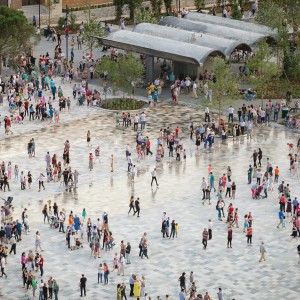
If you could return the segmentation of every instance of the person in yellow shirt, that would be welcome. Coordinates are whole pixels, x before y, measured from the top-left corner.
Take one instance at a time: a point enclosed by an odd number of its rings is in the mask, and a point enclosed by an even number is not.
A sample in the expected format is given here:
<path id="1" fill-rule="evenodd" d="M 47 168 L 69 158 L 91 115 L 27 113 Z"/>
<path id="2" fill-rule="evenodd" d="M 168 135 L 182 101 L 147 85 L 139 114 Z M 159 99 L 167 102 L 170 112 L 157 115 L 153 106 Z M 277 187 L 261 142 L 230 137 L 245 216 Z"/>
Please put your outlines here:
<path id="1" fill-rule="evenodd" d="M 176 223 L 175 226 L 175 233 L 176 239 L 178 234 L 179 228 L 178 223 Z"/>

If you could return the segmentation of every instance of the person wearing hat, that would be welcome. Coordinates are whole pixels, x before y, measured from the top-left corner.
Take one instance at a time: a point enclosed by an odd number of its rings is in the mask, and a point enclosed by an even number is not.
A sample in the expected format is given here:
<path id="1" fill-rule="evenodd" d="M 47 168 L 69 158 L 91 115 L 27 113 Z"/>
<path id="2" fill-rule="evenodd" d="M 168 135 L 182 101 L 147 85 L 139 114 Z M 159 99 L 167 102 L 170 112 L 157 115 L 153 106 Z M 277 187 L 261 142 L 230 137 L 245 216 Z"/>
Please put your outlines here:
<path id="1" fill-rule="evenodd" d="M 14 252 L 14 256 L 16 253 L 16 241 L 15 234 L 12 234 L 12 235 L 10 239 L 11 248 L 9 253 L 11 254 L 13 250 Z"/>

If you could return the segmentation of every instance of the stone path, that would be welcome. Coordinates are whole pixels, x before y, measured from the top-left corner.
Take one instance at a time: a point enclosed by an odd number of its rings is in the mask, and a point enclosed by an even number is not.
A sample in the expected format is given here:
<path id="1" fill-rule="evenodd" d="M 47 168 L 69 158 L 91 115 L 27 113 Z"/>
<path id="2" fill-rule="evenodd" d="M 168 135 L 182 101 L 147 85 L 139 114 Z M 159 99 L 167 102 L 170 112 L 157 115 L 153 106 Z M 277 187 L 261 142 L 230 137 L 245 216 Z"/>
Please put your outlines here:
<path id="1" fill-rule="evenodd" d="M 194 271 L 198 292 L 209 291 L 212 299 L 216 299 L 217 288 L 222 287 L 226 299 L 296 299 L 300 293 L 298 256 L 296 250 L 297 243 L 290 240 L 291 224 L 287 222 L 287 230 L 276 229 L 278 208 L 277 185 L 267 199 L 255 201 L 251 199 L 250 189 L 246 182 L 248 164 L 252 162 L 251 155 L 259 146 L 263 152 L 263 168 L 267 157 L 281 169 L 280 177 L 291 185 L 292 197 L 299 196 L 299 180 L 291 176 L 288 170 L 288 155 L 287 142 L 296 143 L 299 135 L 273 127 L 265 127 L 255 131 L 252 142 L 242 137 L 237 143 L 230 140 L 224 145 L 217 140 L 213 148 L 196 151 L 194 141 L 189 140 L 187 126 L 191 115 L 198 125 L 202 120 L 202 112 L 194 106 L 173 106 L 166 102 L 157 107 L 146 111 L 147 125 L 144 134 L 149 135 L 154 150 L 160 127 L 170 126 L 174 129 L 179 124 L 182 133 L 184 147 L 187 151 L 187 159 L 185 163 L 166 157 L 162 163 L 156 164 L 154 157 L 148 157 L 138 164 L 134 151 L 133 157 L 138 169 L 136 183 L 131 184 L 126 172 L 125 146 L 128 142 L 134 150 L 135 135 L 132 129 L 123 130 L 115 127 L 114 113 L 77 106 L 72 101 L 72 113 L 62 113 L 60 126 L 37 122 L 31 124 L 26 120 L 23 125 L 13 124 L 14 137 L 3 137 L 3 126 L 0 133 L 0 160 L 19 165 L 24 172 L 31 171 L 34 175 L 32 190 L 21 191 L 19 183 L 11 182 L 11 193 L 0 193 L 1 197 L 14 196 L 15 218 L 19 218 L 24 207 L 28 207 L 31 231 L 17 246 L 17 256 L 9 256 L 6 268 L 8 279 L 0 278 L 0 299 L 21 299 L 24 294 L 22 287 L 20 256 L 23 251 L 34 250 L 34 232 L 40 230 L 44 249 L 45 267 L 45 278 L 54 277 L 60 285 L 59 299 L 79 299 L 78 281 L 83 272 L 87 278 L 87 299 L 116 299 L 116 283 L 128 282 L 129 274 L 146 275 L 146 291 L 154 300 L 157 295 L 170 295 L 172 299 L 177 299 L 179 290 L 178 278 L 182 272 Z M 114 251 L 102 252 L 100 259 L 91 258 L 86 240 L 82 249 L 71 252 L 65 247 L 65 236 L 43 223 L 42 206 L 50 199 L 59 206 L 80 215 L 84 207 L 94 221 L 105 211 L 109 214 L 109 221 L 116 243 Z M 218 221 L 215 208 L 216 196 L 212 195 L 212 206 L 203 206 L 201 199 L 201 177 L 206 176 L 209 162 L 213 164 L 216 180 L 230 164 L 233 171 L 232 179 L 237 183 L 237 198 L 231 202 L 240 210 L 240 224 L 244 214 L 251 211 L 254 217 L 253 240 L 253 247 L 246 246 L 246 238 L 241 227 L 233 231 L 233 250 L 226 247 L 227 234 L 226 223 Z M 67 138 L 71 144 L 71 166 L 80 172 L 78 191 L 65 192 L 58 182 L 46 184 L 46 190 L 38 194 L 36 178 L 39 172 L 44 171 L 45 165 L 44 158 L 47 151 L 61 159 L 64 143 Z M 109 277 L 109 286 L 97 285 L 97 267 L 100 262 L 107 262 L 112 269 L 113 253 L 118 251 L 121 239 L 132 244 L 132 264 L 125 268 L 126 277 L 120 277 L 112 272 Z M 179 238 L 174 240 L 161 239 L 161 218 L 163 210 L 179 224 Z M 149 260 L 141 260 L 138 256 L 138 241 L 145 231 L 149 237 Z M 204 251 L 201 244 L 203 227 L 207 227 L 209 217 L 214 221 L 213 239 L 208 244 L 208 249 Z M 141 198 L 141 218 L 127 216 L 130 195 Z M 101 145 L 101 162 L 96 162 L 93 172 L 88 172 L 88 153 Z M 36 158 L 28 159 L 26 148 L 28 140 L 33 137 L 36 141 Z M 159 188 L 150 188 L 150 172 L 156 165 L 158 170 Z M 267 262 L 258 264 L 260 242 L 265 241 L 267 252 Z M 108 158 L 113 152 L 116 156 L 115 172 L 111 175 Z M 93 148 L 86 147 L 86 130 L 91 130 Z M 63 88 L 66 95 L 71 97 L 71 85 L 65 84 Z M 49 44 L 44 43 L 36 51 L 46 50 Z M 7 113 L 5 107 L 1 108 L 1 116 Z M 232 201 L 225 199 L 227 205 Z"/>
<path id="2" fill-rule="evenodd" d="M 243 138 L 239 142 L 222 145 L 216 142 L 213 149 L 196 151 L 194 143 L 188 139 L 188 132 L 184 133 L 184 146 L 187 150 L 187 162 L 176 163 L 174 159 L 165 158 L 163 162 L 157 165 L 158 171 L 159 188 L 150 188 L 150 171 L 156 165 L 153 157 L 148 157 L 140 163 L 136 162 L 138 171 L 137 181 L 133 186 L 127 177 L 126 171 L 127 165 L 124 155 L 124 145 L 128 142 L 134 147 L 134 132 L 129 128 L 125 133 L 115 127 L 114 114 L 100 110 L 87 112 L 79 106 L 73 113 L 78 118 L 68 117 L 69 121 L 59 126 L 45 126 L 39 131 L 30 134 L 31 126 L 17 138 L 2 139 L 0 159 L 20 166 L 20 170 L 32 171 L 34 178 L 33 190 L 21 191 L 18 183 L 12 183 L 12 192 L 1 196 L 14 196 L 15 216 L 19 217 L 24 206 L 28 208 L 30 217 L 31 231 L 17 247 L 17 256 L 9 257 L 7 267 L 8 279 L 1 278 L 1 293 L 5 299 L 21 299 L 22 295 L 19 258 L 21 252 L 34 248 L 34 231 L 41 230 L 45 262 L 45 278 L 52 276 L 56 278 L 61 288 L 59 299 L 75 299 L 79 298 L 78 281 L 82 272 L 88 277 L 88 299 L 100 298 L 115 299 L 116 283 L 128 282 L 128 274 L 145 275 L 147 279 L 146 290 L 151 296 L 170 294 L 175 300 L 178 293 L 178 278 L 181 273 L 193 270 L 198 288 L 203 294 L 207 289 L 214 300 L 219 286 L 223 287 L 225 299 L 276 298 L 295 299 L 299 293 L 296 243 L 290 241 L 291 226 L 287 223 L 287 230 L 276 230 L 278 203 L 276 188 L 268 199 L 253 201 L 250 196 L 250 189 L 246 182 L 246 173 L 252 151 L 260 146 L 264 153 L 264 165 L 267 157 L 281 168 L 281 177 L 291 184 L 292 196 L 297 196 L 299 182 L 288 173 L 287 141 L 295 141 L 296 137 L 291 133 L 269 128 L 260 129 L 251 142 Z M 84 206 L 89 216 L 94 220 L 104 211 L 108 212 L 110 225 L 116 241 L 115 252 L 119 251 L 120 240 L 130 241 L 132 246 L 132 264 L 126 268 L 127 276 L 123 278 L 111 273 L 109 286 L 97 286 L 97 267 L 100 262 L 108 262 L 112 267 L 113 251 L 101 254 L 101 259 L 96 260 L 90 256 L 87 243 L 82 249 L 71 252 L 65 247 L 65 236 L 43 224 L 41 210 L 48 199 L 69 211 L 80 214 Z M 233 170 L 233 179 L 237 184 L 237 199 L 232 201 L 240 212 L 240 223 L 245 212 L 252 211 L 254 218 L 254 245 L 247 248 L 245 235 L 241 228 L 234 229 L 233 242 L 233 249 L 226 249 L 226 223 L 218 221 L 215 208 L 216 198 L 213 194 L 212 206 L 202 206 L 200 184 L 202 176 L 207 176 L 208 163 L 213 163 L 216 179 L 224 172 L 229 164 Z M 44 171 L 44 156 L 47 150 L 61 158 L 64 141 L 68 138 L 71 143 L 71 166 L 80 171 L 80 183 L 77 192 L 64 192 L 57 182 L 46 184 L 46 191 L 38 193 L 36 179 L 38 172 Z M 149 134 L 153 147 L 160 128 L 170 124 L 174 129 L 178 122 L 183 131 L 187 126 L 190 115 L 200 123 L 199 113 L 190 108 L 165 104 L 146 112 L 148 120 L 145 134 Z M 160 231 L 160 221 L 163 210 L 180 225 L 179 237 L 175 241 L 162 239 Z M 88 129 L 92 131 L 92 151 L 96 145 L 101 145 L 101 162 L 96 164 L 92 172 L 88 171 L 88 154 L 90 150 L 86 145 L 85 137 Z M 140 236 L 146 231 L 149 236 L 149 251 L 150 259 L 141 261 L 138 255 L 138 244 Z M 207 252 L 202 249 L 201 232 L 207 225 L 208 218 L 212 218 L 214 225 L 213 240 L 209 242 Z M 132 194 L 141 198 L 141 218 L 127 216 L 129 198 Z M 26 152 L 26 143 L 31 136 L 36 140 L 37 158 L 28 159 Z M 267 263 L 258 264 L 259 244 L 263 239 L 267 248 Z M 108 157 L 112 152 L 116 157 L 116 170 L 112 176 L 109 170 Z"/>

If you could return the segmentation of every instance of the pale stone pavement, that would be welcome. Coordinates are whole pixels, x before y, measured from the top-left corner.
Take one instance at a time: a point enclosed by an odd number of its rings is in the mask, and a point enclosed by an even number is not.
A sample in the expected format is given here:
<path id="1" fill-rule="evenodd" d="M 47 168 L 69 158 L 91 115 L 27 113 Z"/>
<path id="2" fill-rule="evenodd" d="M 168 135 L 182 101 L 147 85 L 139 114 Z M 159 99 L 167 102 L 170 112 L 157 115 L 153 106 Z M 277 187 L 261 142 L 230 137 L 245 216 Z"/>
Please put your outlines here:
<path id="1" fill-rule="evenodd" d="M 148 157 L 139 164 L 136 160 L 136 154 L 132 151 L 139 172 L 135 184 L 131 184 L 126 174 L 125 145 L 128 141 L 134 149 L 135 137 L 131 128 L 124 131 L 115 127 L 114 113 L 95 109 L 88 110 L 84 107 L 77 107 L 70 115 L 63 113 L 61 126 L 31 124 L 27 129 L 28 120 L 22 125 L 12 125 L 17 137 L 4 138 L 1 131 L 1 161 L 16 163 L 26 172 L 30 170 L 34 177 L 32 190 L 21 191 L 18 183 L 11 182 L 11 192 L 1 193 L 5 197 L 9 195 L 14 196 L 15 218 L 20 217 L 22 209 L 27 206 L 29 212 L 31 231 L 17 246 L 17 255 L 8 257 L 7 279 L 0 278 L 2 299 L 21 299 L 23 293 L 21 276 L 20 253 L 34 248 L 34 234 L 36 230 L 41 231 L 45 262 L 45 278 L 52 276 L 57 280 L 61 288 L 59 299 L 79 299 L 78 282 L 82 272 L 87 276 L 87 299 L 115 299 L 116 283 L 128 282 L 128 275 L 134 273 L 147 278 L 146 291 L 151 296 L 170 294 L 172 299 L 176 299 L 179 291 L 178 278 L 182 272 L 194 271 L 199 292 L 208 291 L 215 300 L 218 287 L 223 287 L 225 299 L 247 299 L 251 298 L 270 299 L 295 299 L 299 293 L 299 267 L 297 263 L 296 243 L 290 241 L 291 225 L 287 223 L 287 230 L 276 230 L 278 209 L 277 186 L 268 199 L 256 201 L 251 199 L 250 188 L 246 183 L 247 167 L 252 161 L 250 157 L 254 149 L 261 147 L 264 153 L 263 164 L 267 157 L 281 168 L 280 176 L 290 183 L 293 197 L 299 194 L 299 181 L 291 176 L 288 170 L 287 141 L 296 142 L 297 136 L 291 133 L 272 128 L 257 129 L 252 142 L 242 138 L 234 144 L 232 140 L 222 146 L 217 139 L 213 149 L 196 151 L 193 141 L 189 141 L 187 127 L 190 116 L 199 124 L 201 113 L 187 107 L 163 104 L 146 112 L 148 122 L 144 133 L 150 136 L 153 151 L 160 127 L 170 126 L 174 129 L 178 123 L 183 133 L 184 147 L 187 151 L 187 161 L 179 163 L 167 157 L 157 165 L 159 188 L 150 188 L 150 172 L 155 165 L 155 157 Z M 41 209 L 48 199 L 69 211 L 80 214 L 85 206 L 88 215 L 95 221 L 105 210 L 109 215 L 109 222 L 116 241 L 115 252 L 119 251 L 120 240 L 130 241 L 132 246 L 132 264 L 126 267 L 127 276 L 123 278 L 111 273 L 109 277 L 109 286 L 97 285 L 97 267 L 100 262 L 107 262 L 112 266 L 113 251 L 101 254 L 101 259 L 90 258 L 87 242 L 82 249 L 71 252 L 65 247 L 65 236 L 43 223 Z M 233 249 L 227 249 L 226 244 L 227 235 L 226 224 L 218 221 L 215 208 L 216 198 L 214 194 L 211 206 L 202 206 L 200 185 L 202 176 L 207 176 L 208 163 L 213 163 L 216 180 L 231 165 L 233 172 L 232 178 L 237 184 L 237 199 L 231 201 L 239 208 L 241 225 L 244 214 L 251 210 L 254 216 L 254 246 L 248 248 L 242 228 L 234 229 L 233 240 Z M 65 139 L 71 142 L 71 166 L 80 172 L 78 191 L 65 193 L 59 183 L 46 183 L 46 190 L 38 193 L 36 179 L 39 172 L 44 171 L 45 166 L 44 157 L 47 150 L 61 158 Z M 179 237 L 175 240 L 163 240 L 160 231 L 162 211 L 179 223 Z M 132 194 L 141 198 L 141 218 L 127 216 L 129 198 Z M 201 234 L 211 216 L 214 223 L 213 240 L 209 241 L 207 251 L 202 250 Z M 145 231 L 149 237 L 149 260 L 141 260 L 138 256 L 138 241 Z M 101 145 L 101 163 L 96 163 L 93 172 L 88 172 L 88 155 L 97 145 Z M 26 149 L 27 142 L 31 137 L 35 137 L 37 157 L 28 159 Z M 264 240 L 267 250 L 267 262 L 259 264 L 259 243 Z M 113 152 L 116 158 L 115 172 L 111 175 L 108 157 Z M 86 133 L 89 128 L 92 134 L 92 149 L 86 147 Z M 65 93 L 70 94 L 70 87 L 65 87 Z"/>
<path id="2" fill-rule="evenodd" d="M 23 251 L 34 250 L 35 231 L 39 229 L 45 253 L 44 278 L 54 277 L 60 286 L 59 299 L 79 299 L 78 281 L 83 272 L 87 278 L 87 299 L 116 299 L 116 285 L 125 281 L 129 295 L 128 277 L 133 273 L 147 276 L 146 291 L 154 299 L 159 295 L 170 294 L 172 300 L 178 298 L 179 287 L 178 278 L 182 272 L 194 271 L 198 292 L 208 291 L 215 300 L 218 287 L 222 287 L 226 299 L 296 299 L 300 293 L 298 256 L 296 250 L 297 243 L 290 240 L 291 224 L 287 223 L 287 230 L 278 230 L 278 208 L 277 185 L 267 199 L 255 201 L 251 199 L 250 187 L 246 184 L 248 163 L 252 163 L 251 155 L 259 146 L 263 152 L 263 168 L 268 156 L 274 165 L 280 165 L 280 178 L 291 184 L 292 197 L 299 196 L 299 181 L 289 173 L 287 142 L 297 143 L 298 135 L 272 127 L 256 128 L 252 142 L 242 138 L 235 143 L 230 139 L 227 144 L 221 145 L 217 139 L 212 149 L 195 150 L 194 141 L 189 140 L 187 127 L 190 116 L 198 125 L 202 120 L 202 111 L 193 107 L 176 106 L 164 102 L 158 107 L 145 111 L 147 116 L 147 125 L 144 134 L 149 135 L 154 150 L 160 127 L 170 126 L 174 129 L 179 124 L 187 154 L 186 164 L 167 157 L 162 162 L 156 165 L 154 155 L 138 163 L 133 149 L 133 157 L 138 169 L 138 173 L 135 184 L 131 184 L 126 172 L 125 147 L 127 141 L 134 150 L 135 135 L 132 129 L 123 130 L 115 127 L 115 113 L 102 110 L 76 106 L 73 100 L 71 113 L 62 113 L 60 126 L 37 122 L 31 123 L 26 119 L 23 125 L 13 124 L 14 137 L 4 137 L 2 125 L 0 133 L 0 160 L 20 165 L 20 170 L 33 172 L 33 190 L 20 191 L 20 183 L 11 182 L 11 192 L 1 193 L 1 197 L 14 196 L 15 218 L 19 218 L 24 207 L 28 207 L 31 231 L 17 246 L 17 256 L 9 256 L 6 268 L 8 279 L 0 278 L 0 299 L 23 299 L 20 256 Z M 113 273 L 109 274 L 109 286 L 97 285 L 97 268 L 99 263 L 108 262 L 111 268 L 114 251 L 102 253 L 100 259 L 91 258 L 86 241 L 83 249 L 70 252 L 65 245 L 65 236 L 43 223 L 42 207 L 49 198 L 60 206 L 81 216 L 82 209 L 86 208 L 88 216 L 95 220 L 105 211 L 109 214 L 109 223 L 116 242 L 115 251 L 119 252 L 120 240 L 130 241 L 132 248 L 131 265 L 125 267 L 126 277 L 120 277 Z M 216 196 L 212 194 L 212 206 L 202 206 L 201 177 L 206 176 L 209 162 L 213 164 L 216 181 L 230 164 L 233 171 L 232 179 L 237 182 L 237 198 L 231 202 L 239 209 L 241 227 L 233 232 L 233 249 L 226 249 L 227 229 L 225 222 L 217 221 Z M 36 180 L 38 173 L 45 171 L 45 155 L 48 150 L 62 160 L 63 144 L 67 138 L 71 144 L 71 167 L 80 171 L 78 191 L 64 192 L 59 183 L 46 183 L 46 190 L 38 193 Z M 161 218 L 163 210 L 179 224 L 179 237 L 175 240 L 163 240 L 161 236 Z M 242 228 L 243 215 L 251 211 L 254 217 L 253 240 L 253 247 L 246 246 L 246 238 Z M 141 218 L 127 216 L 129 199 L 132 194 L 141 199 Z M 214 223 L 213 238 L 205 252 L 202 248 L 202 232 L 210 217 Z M 138 241 L 145 231 L 149 237 L 149 260 L 138 258 Z M 101 163 L 96 162 L 93 172 L 88 172 L 88 153 L 101 145 Z M 36 158 L 28 158 L 26 149 L 28 140 L 33 137 L 36 141 Z M 158 169 L 159 188 L 150 187 L 151 171 L 155 165 Z M 265 242 L 267 253 L 265 263 L 258 263 L 261 240 Z M 115 153 L 115 172 L 111 175 L 108 157 Z M 93 147 L 89 149 L 86 144 L 86 130 L 91 130 Z M 64 95 L 71 96 L 71 84 L 64 84 Z M 7 113 L 6 106 L 0 108 L 2 117 Z M 232 201 L 225 199 L 227 205 Z"/>

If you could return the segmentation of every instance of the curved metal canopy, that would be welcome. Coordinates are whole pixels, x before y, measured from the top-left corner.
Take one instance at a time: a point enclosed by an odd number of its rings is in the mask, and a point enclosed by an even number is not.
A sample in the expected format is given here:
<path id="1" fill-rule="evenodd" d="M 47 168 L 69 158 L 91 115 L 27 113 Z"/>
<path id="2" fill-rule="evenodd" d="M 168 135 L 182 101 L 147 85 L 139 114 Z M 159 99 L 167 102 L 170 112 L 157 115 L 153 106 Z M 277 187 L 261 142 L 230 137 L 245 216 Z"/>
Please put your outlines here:
<path id="1" fill-rule="evenodd" d="M 183 29 L 188 31 L 192 31 L 200 33 L 205 33 L 220 37 L 239 41 L 242 43 L 248 44 L 251 47 L 255 46 L 261 39 L 265 37 L 263 34 L 249 32 L 233 28 L 229 28 L 221 25 L 218 25 L 201 22 L 182 19 L 170 16 L 160 19 L 159 25 L 164 25 Z"/>
<path id="2" fill-rule="evenodd" d="M 185 17 L 184 19 L 187 19 L 193 21 L 198 21 L 217 25 L 221 25 L 226 27 L 233 28 L 246 31 L 248 32 L 252 32 L 262 34 L 266 36 L 271 36 L 275 34 L 275 31 L 268 27 L 263 25 L 260 25 L 248 22 L 236 20 L 229 18 L 225 18 L 217 16 L 209 15 L 193 12 L 189 12 Z"/>
<path id="3" fill-rule="evenodd" d="M 184 30 L 177 28 L 172 28 L 164 26 L 154 24 L 144 23 L 140 23 L 133 28 L 133 31 L 138 33 L 150 35 L 152 36 L 165 38 L 195 45 L 207 47 L 218 50 L 218 51 L 222 52 L 225 56 L 229 57 L 236 48 L 240 49 L 241 48 L 251 52 L 251 47 L 248 45 L 235 40 L 214 36 L 213 35 L 197 33 Z"/>
<path id="4" fill-rule="evenodd" d="M 195 64 L 201 67 L 209 56 L 219 56 L 224 57 L 224 54 L 220 51 L 206 47 L 195 45 L 188 45 L 185 43 L 158 37 L 153 38 L 153 36 L 124 30 L 113 32 L 105 37 L 97 37 L 103 45 L 115 47 L 129 51 L 141 53 L 152 56 L 169 59 L 176 61 Z"/>

